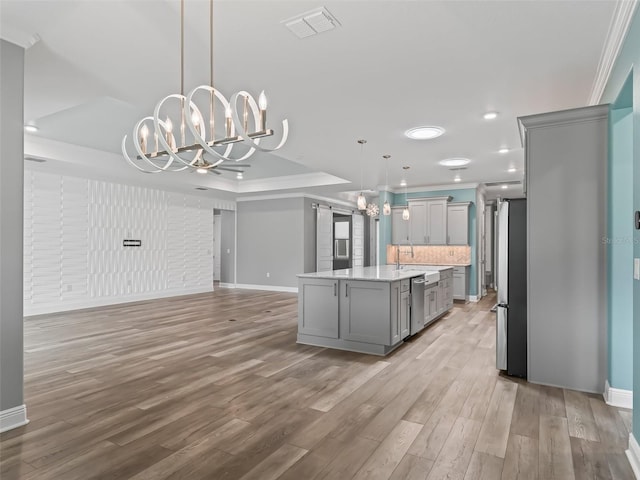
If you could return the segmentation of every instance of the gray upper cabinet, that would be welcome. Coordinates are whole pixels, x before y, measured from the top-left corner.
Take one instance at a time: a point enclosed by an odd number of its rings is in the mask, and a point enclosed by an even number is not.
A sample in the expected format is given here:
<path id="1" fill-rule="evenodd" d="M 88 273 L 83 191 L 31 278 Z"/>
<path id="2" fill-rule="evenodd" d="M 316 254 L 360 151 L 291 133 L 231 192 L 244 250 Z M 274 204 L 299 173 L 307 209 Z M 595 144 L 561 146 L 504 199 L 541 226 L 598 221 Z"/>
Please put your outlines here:
<path id="1" fill-rule="evenodd" d="M 447 207 L 447 226 L 448 230 L 447 239 L 447 244 L 452 245 L 468 245 L 469 241 L 469 212 L 470 202 L 465 202 L 463 203 L 450 203 Z"/>
<path id="2" fill-rule="evenodd" d="M 409 221 L 402 219 L 402 211 L 404 207 L 393 207 L 392 210 L 392 244 L 405 244 L 409 243 Z"/>
<path id="3" fill-rule="evenodd" d="M 409 242 L 415 245 L 443 245 L 447 243 L 447 205 L 452 197 L 435 197 L 426 199 L 413 199 L 408 201 L 410 216 L 409 222 L 405 221 L 403 222 L 408 225 L 407 233 L 408 237 L 406 242 L 396 242 L 400 235 L 405 233 L 401 230 L 397 237 L 392 230 L 393 243 L 405 243 Z M 402 209 L 400 207 L 398 214 L 401 220 Z M 397 221 L 392 223 L 392 228 L 395 229 Z M 399 229 L 404 228 L 399 225 Z"/>
<path id="4" fill-rule="evenodd" d="M 447 230 L 447 206 L 449 198 L 443 198 L 431 199 L 427 201 L 427 244 L 434 245 L 442 245 L 446 244 Z"/>
<path id="5" fill-rule="evenodd" d="M 427 244 L 427 200 L 411 200 L 409 203 L 409 211 L 410 215 L 409 224 L 409 236 L 412 244 Z"/>

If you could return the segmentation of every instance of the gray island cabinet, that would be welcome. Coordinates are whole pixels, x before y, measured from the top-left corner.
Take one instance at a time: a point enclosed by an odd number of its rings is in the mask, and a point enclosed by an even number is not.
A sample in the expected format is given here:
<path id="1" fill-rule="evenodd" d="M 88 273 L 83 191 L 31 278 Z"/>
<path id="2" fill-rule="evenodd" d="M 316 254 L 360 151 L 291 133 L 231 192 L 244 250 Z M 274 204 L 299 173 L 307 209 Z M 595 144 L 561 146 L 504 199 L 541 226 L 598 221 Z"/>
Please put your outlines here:
<path id="1" fill-rule="evenodd" d="M 298 343 L 380 355 L 385 355 L 397 348 L 410 333 L 410 292 L 411 278 L 423 275 L 421 272 L 396 270 L 387 266 L 368 267 L 304 274 L 298 275 Z"/>

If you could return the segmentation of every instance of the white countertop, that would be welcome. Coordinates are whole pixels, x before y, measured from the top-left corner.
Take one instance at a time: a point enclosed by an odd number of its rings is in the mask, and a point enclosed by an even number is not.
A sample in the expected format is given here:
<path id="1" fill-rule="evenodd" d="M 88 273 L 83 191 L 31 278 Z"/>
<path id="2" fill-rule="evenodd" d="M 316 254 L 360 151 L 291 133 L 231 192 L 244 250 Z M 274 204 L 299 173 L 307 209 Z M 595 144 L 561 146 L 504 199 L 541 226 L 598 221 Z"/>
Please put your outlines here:
<path id="1" fill-rule="evenodd" d="M 440 271 L 454 268 L 450 266 L 418 265 L 404 265 L 400 270 L 396 270 L 395 265 L 380 265 L 382 266 L 359 267 L 347 269 L 300 274 L 296 275 L 300 278 L 344 279 L 353 280 L 380 281 L 385 281 L 390 282 L 419 276 L 425 272 L 430 271 Z"/>

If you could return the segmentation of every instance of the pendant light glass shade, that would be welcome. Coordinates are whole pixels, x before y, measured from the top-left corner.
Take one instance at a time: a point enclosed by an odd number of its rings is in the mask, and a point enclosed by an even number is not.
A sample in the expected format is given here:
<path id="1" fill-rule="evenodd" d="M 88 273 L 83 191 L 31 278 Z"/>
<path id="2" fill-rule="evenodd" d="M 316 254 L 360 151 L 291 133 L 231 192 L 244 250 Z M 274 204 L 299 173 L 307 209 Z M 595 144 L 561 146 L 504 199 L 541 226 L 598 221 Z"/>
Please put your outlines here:
<path id="1" fill-rule="evenodd" d="M 390 155 L 383 155 L 383 157 L 385 161 L 385 189 L 389 188 L 388 187 L 388 161 L 390 157 Z M 383 205 L 383 215 L 387 216 L 392 214 L 391 213 L 391 208 L 390 204 L 388 200 L 385 200 L 384 204 Z"/>
<path id="2" fill-rule="evenodd" d="M 403 210 L 402 215 L 402 219 L 405 220 L 409 220 L 410 216 L 409 209 L 410 208 L 406 207 Z"/>
<path id="3" fill-rule="evenodd" d="M 384 203 L 383 206 L 383 215 L 387 216 L 391 214 L 391 207 L 387 199 Z"/>
<path id="4" fill-rule="evenodd" d="M 365 210 L 367 206 L 367 203 L 366 198 L 362 192 L 361 192 L 358 197 L 357 200 L 357 206 L 358 210 Z"/>

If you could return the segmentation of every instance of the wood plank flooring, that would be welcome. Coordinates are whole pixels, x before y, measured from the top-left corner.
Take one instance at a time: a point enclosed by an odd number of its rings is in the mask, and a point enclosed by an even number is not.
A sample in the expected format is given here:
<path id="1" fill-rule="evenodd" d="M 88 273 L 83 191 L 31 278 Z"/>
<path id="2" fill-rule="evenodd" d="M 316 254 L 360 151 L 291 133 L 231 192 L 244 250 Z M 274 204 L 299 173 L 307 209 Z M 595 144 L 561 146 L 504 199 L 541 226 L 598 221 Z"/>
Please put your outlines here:
<path id="1" fill-rule="evenodd" d="M 4 480 L 65 479 L 248 479 L 273 480 L 352 479 L 407 480 L 428 479 L 549 480 L 594 479 L 633 480 L 633 475 L 624 455 L 630 427 L 631 412 L 608 407 L 600 396 L 535 385 L 498 374 L 494 367 L 495 345 L 494 315 L 488 311 L 496 297 L 491 295 L 476 304 L 456 304 L 450 313 L 385 358 L 296 344 L 297 295 L 280 293 L 219 289 L 212 293 L 25 318 L 25 394 L 30 424 L 0 436 L 0 478 Z"/>

